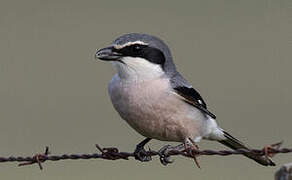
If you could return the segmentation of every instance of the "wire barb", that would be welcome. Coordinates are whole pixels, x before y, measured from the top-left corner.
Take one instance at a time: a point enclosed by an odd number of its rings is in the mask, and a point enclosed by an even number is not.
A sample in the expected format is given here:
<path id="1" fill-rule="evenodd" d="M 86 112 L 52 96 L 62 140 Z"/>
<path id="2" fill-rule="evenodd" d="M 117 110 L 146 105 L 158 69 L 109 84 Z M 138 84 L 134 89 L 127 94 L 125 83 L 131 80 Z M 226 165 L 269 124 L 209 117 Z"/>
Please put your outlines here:
<path id="1" fill-rule="evenodd" d="M 118 148 L 112 147 L 103 148 L 96 144 L 95 146 L 101 153 L 83 154 L 72 154 L 54 155 L 50 155 L 49 147 L 45 147 L 45 152 L 41 154 L 37 154 L 31 157 L 22 157 L 20 156 L 16 157 L 12 156 L 8 157 L 0 157 L 0 163 L 11 162 L 22 162 L 17 165 L 20 166 L 24 166 L 29 165 L 38 164 L 41 171 L 43 168 L 42 164 L 47 161 L 71 160 L 90 159 L 94 159 L 117 160 L 121 159 L 125 160 L 129 160 L 130 157 L 134 159 L 135 156 L 134 153 L 126 152 L 119 152 Z M 190 158 L 193 158 L 194 155 L 199 155 L 201 156 L 206 155 L 210 156 L 211 155 L 225 156 L 232 155 L 240 155 L 244 154 L 248 152 L 252 152 L 257 154 L 260 156 L 273 156 L 279 153 L 292 153 L 292 148 L 280 148 L 282 142 L 266 146 L 262 149 L 255 149 L 247 150 L 243 149 L 233 150 L 221 150 L 217 151 L 215 150 L 203 150 L 193 149 L 191 154 L 186 151 L 170 150 L 165 156 L 169 157 L 178 155 Z M 152 157 L 155 156 L 159 156 L 161 160 L 161 151 L 155 151 L 149 148 L 146 154 Z"/>
<path id="2" fill-rule="evenodd" d="M 48 156 L 50 152 L 49 153 L 49 148 L 50 147 L 46 146 L 45 151 L 43 154 L 37 154 L 32 157 L 31 160 L 30 160 L 27 162 L 22 163 L 18 164 L 18 166 L 22 166 L 31 165 L 37 163 L 40 169 L 40 170 L 44 170 L 43 169 L 42 163 L 46 161 L 47 160 L 47 156 Z"/>

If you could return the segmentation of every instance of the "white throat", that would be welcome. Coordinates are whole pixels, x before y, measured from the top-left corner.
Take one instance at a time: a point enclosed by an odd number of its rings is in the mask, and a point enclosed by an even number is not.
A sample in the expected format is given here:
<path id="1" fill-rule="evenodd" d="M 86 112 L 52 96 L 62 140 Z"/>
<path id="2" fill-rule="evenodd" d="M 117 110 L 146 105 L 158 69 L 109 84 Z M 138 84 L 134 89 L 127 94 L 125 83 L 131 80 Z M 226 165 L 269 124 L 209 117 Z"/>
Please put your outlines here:
<path id="1" fill-rule="evenodd" d="M 164 75 L 165 74 L 163 70 L 159 64 L 155 64 L 150 62 L 145 59 L 138 57 L 124 57 L 120 60 L 125 63 L 117 62 L 113 62 L 114 67 L 117 69 L 117 72 L 119 76 L 122 80 L 131 81 L 143 81 L 155 79 L 160 77 Z"/>

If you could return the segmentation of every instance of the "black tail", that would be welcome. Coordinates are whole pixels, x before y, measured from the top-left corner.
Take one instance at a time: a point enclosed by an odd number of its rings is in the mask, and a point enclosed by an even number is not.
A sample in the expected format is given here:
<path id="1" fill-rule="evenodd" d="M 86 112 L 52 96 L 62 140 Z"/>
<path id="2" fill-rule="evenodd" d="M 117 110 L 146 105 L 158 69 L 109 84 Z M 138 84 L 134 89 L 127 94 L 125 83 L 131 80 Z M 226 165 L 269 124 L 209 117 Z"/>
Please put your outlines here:
<path id="1" fill-rule="evenodd" d="M 244 149 L 249 150 L 249 148 L 245 146 L 242 142 L 232 136 L 228 133 L 224 131 L 223 130 L 224 136 L 227 138 L 224 140 L 217 141 L 228 147 L 234 150 L 240 149 Z M 252 152 L 247 152 L 249 153 L 245 153 L 244 155 L 249 158 L 252 159 L 262 165 L 267 166 L 275 166 L 275 163 L 270 159 L 264 156 L 260 156 Z"/>

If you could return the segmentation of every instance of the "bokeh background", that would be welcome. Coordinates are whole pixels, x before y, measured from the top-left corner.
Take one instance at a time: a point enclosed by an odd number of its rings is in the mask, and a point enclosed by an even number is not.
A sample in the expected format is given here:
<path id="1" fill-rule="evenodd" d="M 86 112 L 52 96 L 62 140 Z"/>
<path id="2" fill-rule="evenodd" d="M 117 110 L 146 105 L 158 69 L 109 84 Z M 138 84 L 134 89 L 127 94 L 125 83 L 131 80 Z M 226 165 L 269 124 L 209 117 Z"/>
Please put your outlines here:
<path id="1" fill-rule="evenodd" d="M 0 17 L 0 156 L 21 155 L 31 155 L 43 151 L 47 144 L 53 154 L 74 153 L 86 153 L 97 152 L 93 144 L 98 143 L 103 146 L 117 146 L 123 151 L 133 151 L 136 144 L 144 138 L 132 130 L 118 115 L 114 110 L 107 95 L 107 84 L 115 73 L 111 65 L 94 59 L 96 48 L 101 48 L 109 44 L 117 37 L 125 33 L 134 32 L 148 33 L 161 37 L 170 47 L 178 68 L 194 87 L 198 89 L 209 105 L 209 109 L 217 115 L 219 124 L 235 136 L 255 147 L 259 148 L 284 139 L 284 146 L 292 147 L 291 137 L 292 77 L 292 1 L 288 0 L 254 0 L 236 1 L 231 0 L 163 1 L 150 0 L 144 1 L 117 1 L 85 0 L 81 1 L 57 0 L 1 0 Z M 197 168 L 192 160 L 175 156 L 175 163 L 165 167 L 160 164 L 158 158 L 148 163 L 141 163 L 133 160 L 127 161 L 83 160 L 77 161 L 45 162 L 45 171 L 40 171 L 37 165 L 18 168 L 16 163 L 0 164 L 0 179 L 42 180 L 116 179 L 241 179 L 272 179 L 275 171 L 278 167 L 263 167 L 241 156 L 205 156 L 199 158 L 202 169 Z M 221 149 L 226 148 L 215 142 L 200 142 L 201 149 Z M 275 156 L 274 160 L 279 165 L 292 161 L 291 154 Z M 167 143 L 154 140 L 149 144 L 153 150 Z"/>

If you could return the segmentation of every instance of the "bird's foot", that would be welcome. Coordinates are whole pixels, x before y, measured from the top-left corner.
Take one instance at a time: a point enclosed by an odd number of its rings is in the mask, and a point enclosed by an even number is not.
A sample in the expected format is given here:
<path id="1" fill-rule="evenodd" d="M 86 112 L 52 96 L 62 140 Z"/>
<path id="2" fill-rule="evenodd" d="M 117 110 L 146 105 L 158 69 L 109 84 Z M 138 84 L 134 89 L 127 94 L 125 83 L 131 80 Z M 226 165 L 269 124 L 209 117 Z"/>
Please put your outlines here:
<path id="1" fill-rule="evenodd" d="M 145 139 L 137 145 L 135 151 L 134 150 L 134 155 L 135 159 L 140 161 L 143 162 L 151 161 L 152 160 L 151 156 L 144 148 L 144 147 L 151 139 L 152 138 L 147 138 Z"/>
<path id="2" fill-rule="evenodd" d="M 147 162 L 152 160 L 151 156 L 150 156 L 144 148 L 145 147 L 137 145 L 135 151 L 134 150 L 134 155 L 135 159 L 140 161 L 143 162 Z"/>
<path id="3" fill-rule="evenodd" d="M 167 145 L 165 146 L 164 146 L 158 151 L 160 159 L 161 164 L 163 164 L 165 166 L 169 164 L 174 162 L 174 161 L 170 159 L 170 155 L 168 154 L 170 150 L 172 150 L 173 147 L 171 145 Z"/>
<path id="4" fill-rule="evenodd" d="M 175 161 L 170 159 L 170 155 L 169 152 L 172 151 L 183 151 L 184 149 L 184 145 L 182 144 L 179 145 L 174 147 L 170 145 L 163 146 L 158 152 L 160 157 L 160 162 L 164 165 L 166 166 L 167 165 L 174 162 Z"/>

